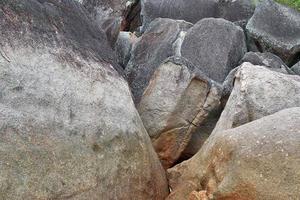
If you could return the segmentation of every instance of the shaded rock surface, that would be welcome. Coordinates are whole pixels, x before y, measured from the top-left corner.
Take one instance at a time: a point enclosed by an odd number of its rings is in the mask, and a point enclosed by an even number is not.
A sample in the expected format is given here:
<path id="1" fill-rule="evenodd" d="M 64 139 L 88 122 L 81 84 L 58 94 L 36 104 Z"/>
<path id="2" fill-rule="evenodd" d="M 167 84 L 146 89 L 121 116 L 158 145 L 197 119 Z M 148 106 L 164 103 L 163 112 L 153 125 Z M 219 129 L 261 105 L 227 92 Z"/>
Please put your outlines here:
<path id="1" fill-rule="evenodd" d="M 167 18 L 184 20 L 193 23 L 195 23 L 204 18 L 214 17 L 217 18 L 223 18 L 234 22 L 237 21 L 245 21 L 249 19 L 252 15 L 254 11 L 255 6 L 252 1 L 248 0 L 227 1 L 219 0 L 191 0 L 187 1 L 181 0 L 141 0 L 141 13 L 143 21 L 143 29 L 145 30 L 153 19 L 158 18 Z"/>
<path id="2" fill-rule="evenodd" d="M 241 64 L 244 62 L 249 62 L 255 65 L 265 66 L 272 70 L 283 73 L 288 74 L 294 74 L 294 72 L 277 56 L 269 52 L 262 53 L 258 52 L 247 52 L 241 60 L 240 63 Z"/>
<path id="3" fill-rule="evenodd" d="M 207 18 L 200 21 L 193 26 L 187 33 L 181 47 L 181 52 L 182 56 L 186 58 L 195 64 L 200 69 L 210 78 L 215 81 L 222 83 L 225 79 L 228 74 L 233 68 L 237 67 L 239 61 L 247 51 L 246 46 L 244 33 L 242 29 L 231 22 L 227 21 L 223 19 Z"/>
<path id="4" fill-rule="evenodd" d="M 190 28 L 192 24 L 182 21 L 178 21 L 169 19 L 158 18 L 152 22 L 147 30 L 141 37 L 138 42 L 134 45 L 131 54 L 132 54 L 128 64 L 125 70 L 126 71 L 127 79 L 132 91 L 134 98 L 136 104 L 138 104 L 145 90 L 149 83 L 151 77 L 155 71 L 164 60 L 171 56 L 176 55 L 177 50 L 176 41 L 180 35 L 180 33 L 185 31 Z"/>
<path id="5" fill-rule="evenodd" d="M 117 42 L 116 42 L 115 46 L 115 50 L 119 60 L 119 64 L 124 68 L 126 67 L 131 56 L 131 53 L 132 47 L 138 40 L 137 36 L 134 33 L 121 31 L 118 36 Z"/>
<path id="6" fill-rule="evenodd" d="M 256 43 L 260 51 L 268 51 L 273 53 L 279 56 L 285 62 L 289 65 L 291 65 L 300 59 L 300 12 L 288 7 L 282 5 L 275 2 L 271 0 L 267 0 L 261 2 L 257 7 L 253 16 L 249 21 L 246 27 L 247 32 L 250 36 Z"/>
<path id="7" fill-rule="evenodd" d="M 138 110 L 142 120 L 162 163 L 165 168 L 171 167 L 179 158 L 191 139 L 192 134 L 199 125 L 203 123 L 211 111 L 217 109 L 220 103 L 221 89 L 222 88 L 208 78 L 198 69 L 186 60 L 179 57 L 171 57 L 164 62 L 161 66 L 157 68 L 151 79 L 149 84 L 144 93 L 138 106 Z"/>
<path id="8" fill-rule="evenodd" d="M 0 2 L 0 89 L 1 93 L 0 104 L 0 199 L 18 200 L 23 199 L 72 199 L 76 200 L 111 199 L 164 199 L 168 193 L 168 188 L 164 172 L 136 110 L 126 81 L 116 71 L 120 68 L 103 32 L 93 24 L 87 14 L 77 2 L 66 0 L 59 1 L 46 0 L 42 1 L 32 0 L 7 0 Z"/>
<path id="9" fill-rule="evenodd" d="M 194 191 L 205 190 L 207 196 L 217 200 L 226 199 L 270 200 L 276 199 L 280 200 L 291 199 L 295 199 L 300 195 L 299 182 L 300 177 L 299 173 L 300 137 L 300 108 L 296 107 L 283 110 L 271 115 L 262 118 L 236 128 L 219 132 L 208 140 L 195 157 L 188 162 L 184 162 L 169 170 L 169 183 L 173 192 L 169 195 L 168 200 L 177 200 L 187 199 L 193 195 L 198 196 Z M 282 123 L 282 119 L 285 119 L 285 123 Z"/>
<path id="10" fill-rule="evenodd" d="M 300 61 L 294 65 L 291 69 L 298 75 L 300 75 Z"/>

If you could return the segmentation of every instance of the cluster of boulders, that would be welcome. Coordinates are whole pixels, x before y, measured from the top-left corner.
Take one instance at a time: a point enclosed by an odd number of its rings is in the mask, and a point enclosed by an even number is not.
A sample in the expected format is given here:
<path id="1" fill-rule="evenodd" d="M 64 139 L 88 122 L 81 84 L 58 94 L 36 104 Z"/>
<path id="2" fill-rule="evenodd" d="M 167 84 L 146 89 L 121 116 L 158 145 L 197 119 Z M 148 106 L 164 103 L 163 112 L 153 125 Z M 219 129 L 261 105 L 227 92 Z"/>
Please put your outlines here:
<path id="1" fill-rule="evenodd" d="M 116 199 L 135 200 L 275 200 L 299 199 L 300 192 L 300 12 L 270 0 L 264 0 L 257 4 L 250 0 L 45 0 L 2 0 L 0 7 L 0 199 L 19 200 L 49 199 L 96 200 Z"/>

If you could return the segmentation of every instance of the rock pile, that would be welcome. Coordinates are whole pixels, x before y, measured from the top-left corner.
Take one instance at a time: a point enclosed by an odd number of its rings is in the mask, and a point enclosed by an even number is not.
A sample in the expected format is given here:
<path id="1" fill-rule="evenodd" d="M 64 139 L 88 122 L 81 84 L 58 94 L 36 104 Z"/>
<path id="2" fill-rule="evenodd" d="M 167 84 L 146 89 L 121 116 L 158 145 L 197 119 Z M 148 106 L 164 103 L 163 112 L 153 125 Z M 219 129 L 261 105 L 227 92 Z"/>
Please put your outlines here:
<path id="1" fill-rule="evenodd" d="M 66 199 L 79 200 L 165 200 L 226 200 L 276 200 L 299 199 L 300 193 L 300 12 L 294 9 L 270 0 L 263 0 L 257 4 L 250 0 L 225 1 L 221 0 L 84 0 L 1 0 L 0 5 L 0 199 L 19 200 Z"/>

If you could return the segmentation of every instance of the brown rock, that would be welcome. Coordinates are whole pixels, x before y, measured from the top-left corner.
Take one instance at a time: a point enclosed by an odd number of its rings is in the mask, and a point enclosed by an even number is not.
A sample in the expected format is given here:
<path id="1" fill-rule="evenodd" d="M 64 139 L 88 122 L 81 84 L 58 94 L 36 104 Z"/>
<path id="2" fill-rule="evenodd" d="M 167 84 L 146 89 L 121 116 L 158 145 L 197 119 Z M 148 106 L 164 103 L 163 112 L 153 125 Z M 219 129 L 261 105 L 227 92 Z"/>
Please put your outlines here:
<path id="1" fill-rule="evenodd" d="M 167 199 L 174 200 L 188 199 L 190 192 L 194 191 L 207 190 L 207 196 L 212 197 L 217 200 L 275 200 L 297 199 L 300 195 L 300 176 L 299 172 L 300 168 L 299 164 L 300 154 L 300 107 L 296 107 L 283 110 L 233 129 L 221 131 L 210 137 L 208 141 L 192 159 L 168 170 L 169 177 L 169 181 L 172 192 Z M 180 192 L 185 190 L 185 193 Z"/>
<path id="2" fill-rule="evenodd" d="M 207 195 L 206 191 L 202 191 L 198 192 L 196 191 L 194 191 L 190 194 L 189 199 L 190 200 L 209 200 L 208 196 Z"/>
<path id="3" fill-rule="evenodd" d="M 219 86 L 204 75 L 195 67 L 185 59 L 178 57 L 171 57 L 164 62 L 155 72 L 150 81 L 149 85 L 146 89 L 138 106 L 138 110 L 145 126 L 152 140 L 153 145 L 161 160 L 165 168 L 171 167 L 181 155 L 188 144 L 192 134 L 199 125 L 203 123 L 211 111 L 217 108 L 220 103 L 221 88 Z"/>

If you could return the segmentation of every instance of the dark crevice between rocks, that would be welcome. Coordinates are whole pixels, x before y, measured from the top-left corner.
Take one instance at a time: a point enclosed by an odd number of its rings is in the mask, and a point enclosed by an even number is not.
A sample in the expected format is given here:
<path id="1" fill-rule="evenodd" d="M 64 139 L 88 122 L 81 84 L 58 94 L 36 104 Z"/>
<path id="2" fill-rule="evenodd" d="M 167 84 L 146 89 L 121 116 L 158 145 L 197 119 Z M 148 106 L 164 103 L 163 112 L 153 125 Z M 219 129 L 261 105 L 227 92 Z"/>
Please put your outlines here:
<path id="1" fill-rule="evenodd" d="M 289 67 L 291 67 L 295 65 L 296 63 L 300 62 L 300 52 L 298 52 L 291 60 L 290 65 L 289 63 Z"/>
<path id="2" fill-rule="evenodd" d="M 122 22 L 122 23 L 120 31 L 127 31 L 132 32 L 136 31 L 139 26 L 141 26 L 141 15 L 140 17 L 141 9 L 141 4 L 140 0 L 138 0 L 133 3 L 129 7 L 125 12 L 124 15 L 124 19 Z"/>

